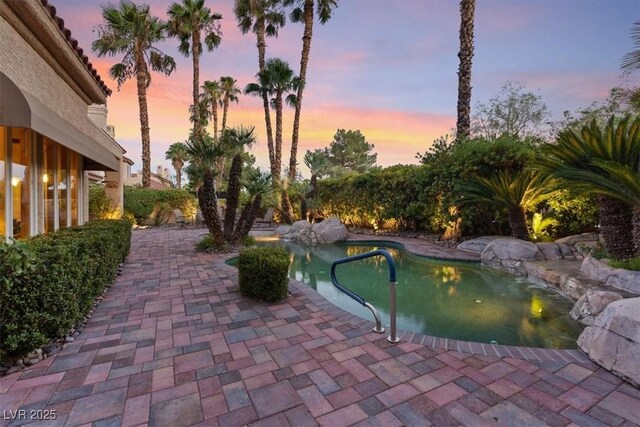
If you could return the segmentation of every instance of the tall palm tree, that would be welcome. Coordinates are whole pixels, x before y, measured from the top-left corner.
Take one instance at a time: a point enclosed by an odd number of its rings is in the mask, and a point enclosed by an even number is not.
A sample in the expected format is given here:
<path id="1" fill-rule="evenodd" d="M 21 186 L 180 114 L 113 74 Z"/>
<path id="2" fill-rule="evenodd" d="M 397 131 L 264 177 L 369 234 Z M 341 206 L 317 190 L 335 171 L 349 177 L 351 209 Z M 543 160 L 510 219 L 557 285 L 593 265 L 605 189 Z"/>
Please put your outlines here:
<path id="1" fill-rule="evenodd" d="M 266 37 L 277 37 L 279 29 L 285 25 L 285 16 L 282 7 L 282 0 L 235 0 L 234 12 L 238 23 L 238 26 L 244 35 L 251 30 L 256 36 L 258 53 L 259 74 L 263 72 L 266 65 Z M 269 155 L 270 165 L 274 165 L 275 161 L 275 152 L 269 102 L 269 95 L 265 92 L 256 93 L 263 101 L 263 105 L 267 135 L 267 142 Z"/>
<path id="2" fill-rule="evenodd" d="M 459 59 L 458 84 L 457 119 L 457 140 L 463 140 L 469 137 L 470 129 L 471 95 L 472 88 L 471 83 L 472 60 L 474 53 L 474 22 L 475 0 L 460 0 L 460 7 L 461 20 L 460 31 L 460 49 L 458 55 Z"/>
<path id="3" fill-rule="evenodd" d="M 175 143 L 171 144 L 165 154 L 165 159 L 171 161 L 172 165 L 176 172 L 177 185 L 178 189 L 182 188 L 181 184 L 182 176 L 182 169 L 187 158 L 186 144 L 179 142 Z"/>
<path id="4" fill-rule="evenodd" d="M 633 256 L 634 248 L 632 233 L 632 212 L 627 201 L 615 198 L 606 192 L 599 191 L 601 187 L 585 179 L 586 174 L 599 176 L 598 181 L 608 177 L 607 173 L 597 165 L 597 161 L 612 162 L 637 170 L 640 163 L 640 117 L 632 119 L 628 116 L 620 120 L 613 115 L 604 127 L 600 127 L 595 119 L 578 130 L 568 129 L 560 133 L 554 144 L 544 144 L 540 150 L 542 155 L 534 168 L 570 183 L 574 188 L 587 192 L 596 191 L 601 194 L 598 199 L 600 229 L 606 248 L 612 257 L 623 259 Z"/>
<path id="5" fill-rule="evenodd" d="M 245 93 L 250 95 L 261 96 L 265 93 L 273 96 L 271 103 L 274 107 L 276 112 L 276 126 L 274 150 L 274 158 L 271 164 L 271 173 L 274 180 L 278 180 L 281 174 L 282 165 L 281 161 L 282 155 L 282 137 L 283 107 L 285 102 L 291 103 L 295 103 L 295 95 L 291 94 L 285 98 L 283 97 L 288 93 L 293 92 L 297 89 L 300 82 L 299 78 L 295 76 L 293 71 L 287 62 L 279 58 L 272 58 L 267 61 L 264 70 L 257 75 L 258 83 L 251 83 L 246 86 Z"/>
<path id="6" fill-rule="evenodd" d="M 190 174 L 195 175 L 201 184 L 197 192 L 199 205 L 210 234 L 216 244 L 221 245 L 224 241 L 224 236 L 222 228 L 221 219 L 218 210 L 216 188 L 214 178 L 214 171 L 216 162 L 220 157 L 225 155 L 225 148 L 223 144 L 216 144 L 208 134 L 201 135 L 193 133 L 186 143 L 186 151 L 190 161 Z"/>
<path id="7" fill-rule="evenodd" d="M 220 85 L 220 82 L 216 80 L 212 81 L 206 80 L 202 87 L 202 92 L 201 96 L 205 101 L 206 106 L 211 109 L 210 113 L 209 113 L 213 120 L 214 129 L 213 136 L 216 140 L 218 136 L 218 105 L 222 97 L 222 89 Z"/>
<path id="8" fill-rule="evenodd" d="M 226 127 L 227 115 L 229 107 L 230 102 L 238 103 L 239 101 L 238 95 L 242 93 L 241 89 L 236 85 L 237 80 L 229 76 L 225 76 L 220 78 L 220 85 L 222 92 L 222 104 L 223 110 L 222 127 L 223 131 Z"/>
<path id="9" fill-rule="evenodd" d="M 167 13 L 169 17 L 168 26 L 168 34 L 172 37 L 176 37 L 180 40 L 179 50 L 186 58 L 191 54 L 193 65 L 193 101 L 195 122 L 194 129 L 197 135 L 203 131 L 200 118 L 199 87 L 199 60 L 202 53 L 202 40 L 210 52 L 221 43 L 220 21 L 223 17 L 217 13 L 212 13 L 210 9 L 204 5 L 204 0 L 182 0 L 181 4 L 173 2 L 169 7 Z"/>
<path id="10" fill-rule="evenodd" d="M 296 4 L 289 18 L 294 22 L 304 22 L 304 31 L 302 39 L 303 43 L 300 64 L 300 71 L 299 75 L 301 82 L 297 89 L 292 138 L 288 176 L 290 181 L 296 180 L 297 156 L 301 111 L 302 107 L 303 93 L 306 82 L 307 69 L 309 61 L 313 31 L 314 17 L 314 0 L 285 0 L 285 5 Z M 333 11 L 337 6 L 339 0 L 317 0 L 317 9 L 319 22 L 324 25 L 331 18 Z"/>
<path id="11" fill-rule="evenodd" d="M 507 210 L 512 235 L 518 239 L 529 240 L 529 232 L 527 228 L 526 210 L 534 206 L 554 191 L 554 187 L 550 184 L 549 179 L 537 172 L 521 171 L 514 172 L 506 171 L 501 171 L 491 177 L 478 177 L 464 184 L 457 190 L 461 196 L 460 200 L 461 204 L 479 203 Z"/>
<path id="12" fill-rule="evenodd" d="M 229 153 L 233 155 L 229 175 L 227 191 L 226 206 L 224 222 L 224 236 L 227 241 L 231 241 L 234 233 L 234 227 L 236 220 L 236 212 L 238 208 L 239 200 L 241 189 L 241 181 L 243 161 L 242 154 L 245 148 L 251 146 L 256 143 L 256 138 L 254 134 L 255 127 L 247 128 L 240 126 L 241 127 L 230 129 L 223 129 L 223 136 L 224 142 L 229 148 Z"/>
<path id="13" fill-rule="evenodd" d="M 121 0 L 118 5 L 110 4 L 102 6 L 102 16 L 104 23 L 98 27 L 98 38 L 92 44 L 92 49 L 99 57 L 108 56 L 122 55 L 122 61 L 111 66 L 109 73 L 111 78 L 117 80 L 118 90 L 126 80 L 136 77 L 142 147 L 142 162 L 143 166 L 142 181 L 143 187 L 150 187 L 151 162 L 149 116 L 147 102 L 147 90 L 151 82 L 151 77 L 149 69 L 168 75 L 174 71 L 176 66 L 174 59 L 158 49 L 153 45 L 165 39 L 166 23 L 157 17 L 151 16 L 148 5 L 139 6 L 128 0 Z"/>

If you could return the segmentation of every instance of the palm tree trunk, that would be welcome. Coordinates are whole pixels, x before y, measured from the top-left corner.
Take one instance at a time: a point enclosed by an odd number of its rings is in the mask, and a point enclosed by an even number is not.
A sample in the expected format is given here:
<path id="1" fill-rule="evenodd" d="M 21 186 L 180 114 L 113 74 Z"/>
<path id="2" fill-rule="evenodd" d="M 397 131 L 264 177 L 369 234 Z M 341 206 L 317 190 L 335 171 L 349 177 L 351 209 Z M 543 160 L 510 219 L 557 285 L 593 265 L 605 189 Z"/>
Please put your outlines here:
<path id="1" fill-rule="evenodd" d="M 605 247 L 611 257 L 618 259 L 627 259 L 632 257 L 634 253 L 633 225 L 633 213 L 628 204 L 613 198 L 601 194 L 598 198 L 599 217 L 601 234 L 604 240 Z"/>
<path id="2" fill-rule="evenodd" d="M 147 86 L 147 75 L 148 71 L 144 59 L 140 54 L 137 60 L 138 71 L 136 74 L 140 124 L 142 147 L 142 187 L 146 188 L 150 187 L 150 179 L 151 173 L 150 164 L 151 160 L 150 143 L 150 133 L 147 100 L 146 94 Z"/>
<path id="3" fill-rule="evenodd" d="M 526 241 L 530 240 L 526 222 L 526 215 L 524 209 L 519 206 L 518 207 L 510 208 L 508 214 L 509 218 L 509 222 L 513 237 Z"/>
<path id="4" fill-rule="evenodd" d="M 217 101 L 213 99 L 212 106 L 212 114 L 214 126 L 214 140 L 216 140 L 217 142 L 218 134 L 218 116 Z"/>
<path id="5" fill-rule="evenodd" d="M 282 211 L 283 221 L 288 224 L 292 224 L 295 220 L 294 216 L 295 216 L 291 202 L 289 196 L 287 189 L 284 189 L 282 193 Z"/>
<path id="6" fill-rule="evenodd" d="M 224 236 L 221 226 L 221 222 L 217 207 L 217 200 L 215 184 L 211 172 L 206 172 L 203 179 L 203 183 L 198 192 L 199 205 L 210 234 L 213 238 L 216 244 L 221 245 L 224 241 Z"/>
<path id="7" fill-rule="evenodd" d="M 275 156 L 273 135 L 268 94 L 265 92 L 262 93 L 263 106 L 265 114 L 265 123 L 267 134 L 267 140 L 270 164 L 272 169 L 275 162 Z M 259 70 L 261 73 L 264 69 L 266 64 L 265 59 L 266 46 L 265 35 L 265 21 L 264 17 L 260 17 L 257 21 L 256 31 L 259 65 Z"/>
<path id="8" fill-rule="evenodd" d="M 261 203 L 262 197 L 261 193 L 254 196 L 253 200 L 246 205 L 241 215 L 241 219 L 234 233 L 233 240 L 236 243 L 248 235 L 257 216 Z"/>
<path id="9" fill-rule="evenodd" d="M 233 157 L 230 170 L 227 191 L 227 205 L 225 213 L 224 230 L 225 240 L 226 238 L 230 242 L 234 233 L 234 228 L 236 217 L 236 211 L 238 207 L 239 197 L 241 188 L 242 158 L 239 154 Z"/>
<path id="10" fill-rule="evenodd" d="M 182 176 L 181 167 L 180 167 L 176 169 L 177 186 L 179 190 L 180 188 L 181 190 L 181 180 Z"/>
<path id="11" fill-rule="evenodd" d="M 456 140 L 462 140 L 468 138 L 470 133 L 471 90 L 472 91 L 471 83 L 472 61 L 474 53 L 474 46 L 473 42 L 474 32 L 474 22 L 475 0 L 460 0 L 461 23 L 460 28 L 460 49 L 458 55 L 460 61 L 458 75 L 458 91 L 457 114 L 457 133 Z"/>
<path id="12" fill-rule="evenodd" d="M 276 123 L 274 163 L 272 165 L 272 174 L 274 180 L 279 180 L 281 173 L 282 142 L 282 138 L 283 104 L 282 98 L 283 94 L 281 90 L 276 93 Z"/>
<path id="13" fill-rule="evenodd" d="M 302 39 L 303 43 L 300 66 L 300 72 L 299 76 L 301 83 L 298 88 L 295 108 L 289 168 L 289 179 L 291 183 L 296 179 L 297 160 L 297 154 L 299 135 L 299 129 L 303 95 L 306 79 L 307 67 L 309 59 L 312 38 L 314 17 L 314 0 L 305 0 L 304 7 L 304 19 L 305 25 Z"/>
<path id="14" fill-rule="evenodd" d="M 192 51 L 193 73 L 193 94 L 194 116 L 194 130 L 197 135 L 201 135 L 201 128 L 199 102 L 199 67 L 200 45 L 199 47 L 200 39 L 200 35 L 199 31 L 194 31 L 192 35 Z"/>
<path id="15" fill-rule="evenodd" d="M 229 94 L 227 93 L 224 98 L 223 107 L 222 129 L 223 132 L 226 127 L 227 113 L 228 112 L 229 102 Z"/>

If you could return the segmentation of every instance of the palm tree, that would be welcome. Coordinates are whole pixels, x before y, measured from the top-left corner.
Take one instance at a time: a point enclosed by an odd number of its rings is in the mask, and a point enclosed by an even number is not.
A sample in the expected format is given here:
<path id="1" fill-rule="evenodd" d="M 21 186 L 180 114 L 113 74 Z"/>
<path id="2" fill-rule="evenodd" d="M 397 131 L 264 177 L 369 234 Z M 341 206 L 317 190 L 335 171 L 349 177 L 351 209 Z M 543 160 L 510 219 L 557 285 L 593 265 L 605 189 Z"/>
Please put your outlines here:
<path id="1" fill-rule="evenodd" d="M 208 134 L 200 135 L 193 133 L 186 143 L 186 151 L 190 161 L 190 176 L 195 175 L 201 184 L 197 192 L 199 205 L 210 234 L 216 244 L 221 245 L 224 241 L 224 236 L 221 224 L 221 219 L 218 210 L 216 188 L 214 178 L 214 170 L 217 159 L 225 155 L 225 148 L 223 144 L 215 144 L 212 138 Z"/>
<path id="2" fill-rule="evenodd" d="M 142 147 L 142 162 L 143 166 L 142 181 L 143 187 L 149 187 L 151 170 L 150 133 L 147 100 L 147 90 L 151 82 L 151 77 L 149 69 L 168 75 L 174 71 L 176 66 L 174 59 L 158 49 L 153 45 L 165 39 L 166 23 L 158 18 L 150 15 L 148 4 L 139 6 L 127 0 L 121 0 L 118 5 L 110 4 L 102 6 L 102 15 L 104 23 L 98 27 L 98 39 L 92 43 L 92 49 L 98 57 L 108 56 L 123 55 L 121 62 L 114 64 L 109 71 L 110 78 L 117 80 L 118 90 L 124 82 L 130 78 L 136 77 Z"/>
<path id="3" fill-rule="evenodd" d="M 260 208 L 263 197 L 272 190 L 271 175 L 262 173 L 258 170 L 251 170 L 248 174 L 247 181 L 245 187 L 249 194 L 250 198 L 243 209 L 233 236 L 232 241 L 237 242 L 247 236 L 256 218 Z"/>
<path id="4" fill-rule="evenodd" d="M 223 114 L 222 123 L 222 129 L 224 130 L 226 127 L 227 115 L 229 107 L 230 101 L 233 102 L 238 103 L 239 99 L 237 95 L 242 93 L 241 89 L 236 86 L 237 80 L 229 76 L 225 76 L 220 78 L 220 86 L 223 94 L 222 99 Z"/>
<path id="5" fill-rule="evenodd" d="M 311 175 L 309 192 L 305 195 L 307 200 L 314 201 L 317 196 L 317 180 L 327 174 L 328 174 L 331 168 L 331 164 L 324 150 L 317 149 L 312 152 L 309 150 L 305 153 L 304 160 L 305 165 L 310 169 Z M 314 217 L 313 208 L 310 213 L 312 218 Z M 309 204 L 314 205 L 314 202 Z"/>
<path id="6" fill-rule="evenodd" d="M 181 187 L 182 169 L 187 158 L 187 153 L 185 144 L 180 142 L 175 143 L 171 144 L 165 154 L 165 159 L 171 161 L 173 167 L 176 171 L 177 186 L 179 190 Z"/>
<path id="7" fill-rule="evenodd" d="M 292 135 L 291 152 L 289 166 L 289 178 L 291 182 L 296 179 L 297 155 L 301 111 L 304 87 L 306 83 L 306 78 L 312 40 L 314 19 L 314 0 L 285 0 L 285 5 L 297 4 L 290 15 L 292 22 L 304 22 L 303 44 L 301 55 L 299 76 L 301 83 L 297 89 L 293 128 Z M 320 23 L 324 25 L 332 16 L 333 9 L 337 7 L 338 0 L 317 0 L 317 10 Z"/>
<path id="8" fill-rule="evenodd" d="M 628 116 L 619 120 L 613 115 L 604 127 L 600 127 L 595 119 L 578 130 L 568 129 L 560 133 L 555 143 L 543 145 L 540 150 L 542 156 L 537 162 L 535 168 L 571 184 L 574 188 L 587 192 L 594 191 L 600 193 L 598 201 L 600 227 L 605 246 L 611 256 L 621 259 L 633 257 L 634 249 L 632 234 L 632 212 L 626 200 L 614 197 L 609 192 L 601 191 L 602 186 L 596 182 L 608 177 L 607 172 L 598 166 L 598 162 L 614 162 L 637 171 L 640 161 L 640 117 L 632 119 Z M 590 181 L 585 176 L 597 176 Z"/>
<path id="9" fill-rule="evenodd" d="M 280 0 L 235 0 L 234 11 L 239 27 L 244 35 L 251 30 L 256 36 L 257 42 L 259 73 L 263 72 L 266 65 L 266 37 L 277 37 L 279 29 L 285 25 L 285 17 Z M 255 94 L 262 98 L 265 118 L 270 165 L 274 165 L 275 161 L 275 151 L 269 103 L 269 96 L 267 92 L 260 92 Z"/>
<path id="10" fill-rule="evenodd" d="M 239 200 L 241 189 L 241 181 L 243 161 L 242 156 L 245 147 L 249 147 L 257 142 L 254 133 L 255 127 L 247 128 L 240 126 L 241 127 L 230 129 L 224 129 L 222 138 L 227 146 L 228 145 L 230 154 L 233 154 L 229 175 L 227 191 L 225 218 L 224 219 L 224 236 L 227 241 L 231 241 L 234 233 L 234 227 L 236 220 L 236 212 L 238 208 Z"/>
<path id="11" fill-rule="evenodd" d="M 199 60 L 202 53 L 202 38 L 208 50 L 212 52 L 221 42 L 220 20 L 222 16 L 216 13 L 212 13 L 210 9 L 204 6 L 204 0 L 182 0 L 182 3 L 172 3 L 169 7 L 167 13 L 169 17 L 168 26 L 168 34 L 179 39 L 179 50 L 185 57 L 192 56 L 193 66 L 193 101 L 195 122 L 194 129 L 196 134 L 202 133 L 202 129 L 199 109 Z"/>
<path id="12" fill-rule="evenodd" d="M 474 54 L 474 46 L 473 42 L 474 34 L 474 22 L 475 0 L 460 0 L 460 7 L 461 20 L 460 31 L 460 49 L 458 55 L 460 61 L 458 75 L 458 91 L 457 114 L 457 131 L 456 136 L 457 140 L 463 140 L 469 137 L 470 129 L 471 93 L 472 90 L 471 83 L 472 59 Z"/>
<path id="13" fill-rule="evenodd" d="M 257 96 L 261 96 L 265 93 L 274 96 L 271 103 L 274 107 L 276 112 L 276 126 L 274 150 L 274 158 L 271 164 L 271 173 L 274 180 L 278 180 L 281 173 L 282 143 L 282 132 L 283 110 L 284 102 L 295 103 L 295 95 L 291 94 L 285 100 L 284 95 L 297 89 L 300 82 L 299 78 L 295 76 L 293 71 L 287 62 L 279 58 L 272 58 L 267 61 L 265 69 L 257 74 L 258 83 L 251 83 L 245 87 L 245 94 Z"/>
<path id="14" fill-rule="evenodd" d="M 554 191 L 548 179 L 538 172 L 520 171 L 515 172 L 501 171 L 494 175 L 489 177 L 477 177 L 461 186 L 458 190 L 461 204 L 479 203 L 507 210 L 512 235 L 518 239 L 529 240 L 529 232 L 527 228 L 526 210 L 534 206 Z"/>
<path id="15" fill-rule="evenodd" d="M 222 89 L 220 85 L 220 82 L 216 80 L 212 81 L 206 80 L 202 87 L 202 92 L 201 96 L 204 101 L 207 108 L 211 108 L 210 116 L 213 118 L 213 122 L 214 128 L 213 136 L 217 141 L 218 133 L 218 105 L 222 97 Z"/>

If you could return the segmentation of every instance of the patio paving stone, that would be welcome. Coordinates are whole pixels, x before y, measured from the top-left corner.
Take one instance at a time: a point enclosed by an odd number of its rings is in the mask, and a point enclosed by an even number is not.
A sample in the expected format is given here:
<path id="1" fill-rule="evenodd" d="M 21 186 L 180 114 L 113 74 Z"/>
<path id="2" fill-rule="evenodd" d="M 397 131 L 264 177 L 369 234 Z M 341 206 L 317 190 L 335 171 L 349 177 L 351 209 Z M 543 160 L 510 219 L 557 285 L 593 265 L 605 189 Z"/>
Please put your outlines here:
<path id="1" fill-rule="evenodd" d="M 224 264 L 225 256 L 194 252 L 194 244 L 204 230 L 162 228 L 134 231 L 131 252 L 122 274 L 117 278 L 81 334 L 57 354 L 22 371 L 0 378 L 0 409 L 57 410 L 58 419 L 46 425 L 259 426 L 435 425 L 439 426 L 526 425 L 640 425 L 640 390 L 587 360 L 580 352 L 553 351 L 551 360 L 538 360 L 534 351 L 510 347 L 510 357 L 483 354 L 492 347 L 407 333 L 399 345 L 388 344 L 385 337 L 371 332 L 372 323 L 343 312 L 301 283 L 292 280 L 288 299 L 275 305 L 251 301 L 240 296 L 235 269 Z M 456 257 L 444 248 L 403 239 L 412 250 Z M 0 419 L 0 426 L 20 425 L 23 420 Z"/>

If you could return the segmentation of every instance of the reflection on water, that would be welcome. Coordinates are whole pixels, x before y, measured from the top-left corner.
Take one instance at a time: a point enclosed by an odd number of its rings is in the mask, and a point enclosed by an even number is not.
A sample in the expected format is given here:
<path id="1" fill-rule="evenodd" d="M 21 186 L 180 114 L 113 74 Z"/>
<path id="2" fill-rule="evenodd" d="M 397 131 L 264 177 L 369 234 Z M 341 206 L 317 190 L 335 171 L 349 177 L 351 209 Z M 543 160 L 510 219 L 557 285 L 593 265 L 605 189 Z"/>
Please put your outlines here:
<path id="1" fill-rule="evenodd" d="M 398 273 L 397 302 L 398 311 L 397 322 L 400 329 L 432 335 L 479 342 L 559 348 L 574 348 L 581 328 L 569 315 L 573 302 L 524 278 L 516 277 L 474 264 L 438 261 L 415 257 L 400 249 L 386 247 L 396 263 Z M 302 246 L 287 242 L 260 242 L 261 245 L 279 245 L 285 247 L 291 257 L 290 276 L 310 286 L 336 305 L 347 311 L 367 319 L 371 318 L 370 312 L 334 287 L 330 279 L 330 264 L 337 259 L 367 252 L 379 247 L 370 245 L 344 246 L 338 245 Z M 383 256 L 338 266 L 335 272 L 339 281 L 377 307 L 385 323 L 388 323 L 388 269 Z"/>

